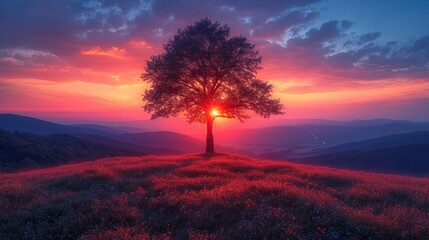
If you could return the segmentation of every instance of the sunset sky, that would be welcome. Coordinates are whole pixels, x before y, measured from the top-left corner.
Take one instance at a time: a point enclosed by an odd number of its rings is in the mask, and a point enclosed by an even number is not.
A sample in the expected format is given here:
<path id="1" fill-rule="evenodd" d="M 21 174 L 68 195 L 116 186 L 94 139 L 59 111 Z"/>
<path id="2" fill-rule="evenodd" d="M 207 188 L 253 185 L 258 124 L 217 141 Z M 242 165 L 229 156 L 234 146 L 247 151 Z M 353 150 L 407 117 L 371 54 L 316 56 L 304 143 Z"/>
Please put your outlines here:
<path id="1" fill-rule="evenodd" d="M 429 121 L 429 1 L 381 1 L 363 0 L 347 1 L 337 0 L 317 1 L 313 0 L 215 1 L 186 0 L 130 1 L 114 0 L 96 1 L 12 1 L 0 0 L 0 112 L 21 114 L 55 121 L 88 120 L 117 121 L 149 119 L 149 115 L 143 111 L 141 96 L 146 86 L 140 78 L 147 59 L 152 55 L 161 53 L 163 46 L 178 30 L 204 17 L 231 26 L 232 35 L 243 35 L 256 45 L 262 57 L 262 69 L 258 74 L 258 78 L 269 81 L 275 88 L 274 94 L 286 106 L 284 115 L 279 118 L 310 118 L 339 120 L 385 118 Z"/>

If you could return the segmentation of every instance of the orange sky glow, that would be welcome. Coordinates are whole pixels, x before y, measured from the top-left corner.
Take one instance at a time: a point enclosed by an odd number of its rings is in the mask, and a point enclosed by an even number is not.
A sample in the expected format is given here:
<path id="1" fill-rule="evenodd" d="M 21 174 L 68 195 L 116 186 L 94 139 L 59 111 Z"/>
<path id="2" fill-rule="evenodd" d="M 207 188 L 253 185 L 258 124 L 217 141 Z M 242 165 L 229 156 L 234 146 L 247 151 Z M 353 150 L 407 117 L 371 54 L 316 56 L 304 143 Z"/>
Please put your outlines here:
<path id="1" fill-rule="evenodd" d="M 205 16 L 229 25 L 233 35 L 242 34 L 255 44 L 262 58 L 262 69 L 258 73 L 257 77 L 271 83 L 274 87 L 273 97 L 280 98 L 285 107 L 285 114 L 271 119 L 327 119 L 340 120 L 386 118 L 429 121 L 429 36 L 417 29 L 411 40 L 391 39 L 394 43 L 382 39 L 384 29 L 380 26 L 381 33 L 363 29 L 363 23 L 349 21 L 341 16 L 330 22 L 316 4 L 294 6 L 285 4 L 282 8 L 290 10 L 281 12 L 274 8 L 259 8 L 251 6 L 242 9 L 238 6 L 227 7 L 213 3 L 195 6 L 195 15 L 191 16 L 178 9 L 171 9 L 154 2 L 148 5 L 141 5 L 141 12 L 135 12 L 121 8 L 123 17 L 114 25 L 108 21 L 110 15 L 118 16 L 113 8 L 88 6 L 84 12 L 71 13 L 60 5 L 52 7 L 52 15 L 71 27 L 56 26 L 55 20 L 46 22 L 40 17 L 44 6 L 27 10 L 42 20 L 31 23 L 20 15 L 7 15 L 8 20 L 16 22 L 15 27 L 3 28 L 1 36 L 9 36 L 0 42 L 0 112 L 26 115 L 63 122 L 148 120 L 151 116 L 143 111 L 142 93 L 148 87 L 140 78 L 149 57 L 161 53 L 163 45 L 181 28 Z M 246 127 L 257 127 L 269 125 L 269 121 L 254 117 Z M 238 126 L 239 121 L 232 119 L 216 119 L 217 124 L 228 126 Z M 90 25 L 91 21 L 97 21 L 92 12 L 105 16 L 104 25 Z M 187 124 L 183 117 L 166 121 L 158 120 L 164 124 Z M 392 34 L 387 34 L 385 38 L 395 38 Z M 262 16 L 265 21 L 259 20 L 255 16 Z M 30 34 L 28 40 L 21 37 Z M 253 9 L 260 9 L 258 15 Z"/>

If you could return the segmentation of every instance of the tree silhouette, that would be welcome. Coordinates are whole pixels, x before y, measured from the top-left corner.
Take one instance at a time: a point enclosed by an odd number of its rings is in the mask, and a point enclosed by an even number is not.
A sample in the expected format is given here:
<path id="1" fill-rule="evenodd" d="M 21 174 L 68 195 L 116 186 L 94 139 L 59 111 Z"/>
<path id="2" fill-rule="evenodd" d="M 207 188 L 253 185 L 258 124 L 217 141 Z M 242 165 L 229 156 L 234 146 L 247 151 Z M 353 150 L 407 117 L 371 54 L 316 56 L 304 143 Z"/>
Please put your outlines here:
<path id="1" fill-rule="evenodd" d="M 254 76 L 260 68 L 261 58 L 253 45 L 244 36 L 230 37 L 230 28 L 226 25 L 222 26 L 217 22 L 213 22 L 206 18 L 199 21 L 194 24 L 183 29 L 179 29 L 177 34 L 164 45 L 164 53 L 151 57 L 146 66 L 145 71 L 142 75 L 143 80 L 150 83 L 150 88 L 144 92 L 143 99 L 145 101 L 144 110 L 152 114 L 152 119 L 174 116 L 184 113 L 189 122 L 207 123 L 206 153 L 214 153 L 214 143 L 212 131 L 214 119 L 219 117 L 236 118 L 242 121 L 247 118 L 250 110 L 267 119 L 273 114 L 280 114 L 283 107 L 279 100 L 272 99 L 271 95 L 273 86 L 266 82 L 258 79 Z"/>

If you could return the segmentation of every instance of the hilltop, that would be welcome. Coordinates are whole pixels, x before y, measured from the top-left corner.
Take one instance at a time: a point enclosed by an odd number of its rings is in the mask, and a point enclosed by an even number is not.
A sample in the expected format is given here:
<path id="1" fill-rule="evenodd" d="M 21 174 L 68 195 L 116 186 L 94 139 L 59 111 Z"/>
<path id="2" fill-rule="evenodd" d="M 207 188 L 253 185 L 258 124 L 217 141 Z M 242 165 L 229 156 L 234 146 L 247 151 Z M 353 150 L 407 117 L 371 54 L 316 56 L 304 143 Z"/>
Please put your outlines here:
<path id="1" fill-rule="evenodd" d="M 424 238 L 429 232 L 429 179 L 367 173 L 248 158 L 244 156 L 219 154 L 211 157 L 197 154 L 174 156 L 117 157 L 24 172 L 0 175 L 0 239 L 147 239 L 151 238 L 196 239 L 218 238 L 223 239 L 236 238 L 245 239 L 350 239 L 354 238 L 379 239 Z"/>

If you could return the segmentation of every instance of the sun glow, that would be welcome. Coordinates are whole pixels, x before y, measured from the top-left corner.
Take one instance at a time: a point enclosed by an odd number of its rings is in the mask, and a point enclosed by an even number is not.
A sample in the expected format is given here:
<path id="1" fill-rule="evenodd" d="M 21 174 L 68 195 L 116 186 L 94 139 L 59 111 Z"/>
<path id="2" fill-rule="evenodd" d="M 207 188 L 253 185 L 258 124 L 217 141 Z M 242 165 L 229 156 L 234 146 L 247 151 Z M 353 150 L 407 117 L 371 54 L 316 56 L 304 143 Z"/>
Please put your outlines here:
<path id="1" fill-rule="evenodd" d="M 216 117 L 220 116 L 220 114 L 218 110 L 214 108 L 212 109 L 210 114 L 212 115 L 210 116 Z"/>

